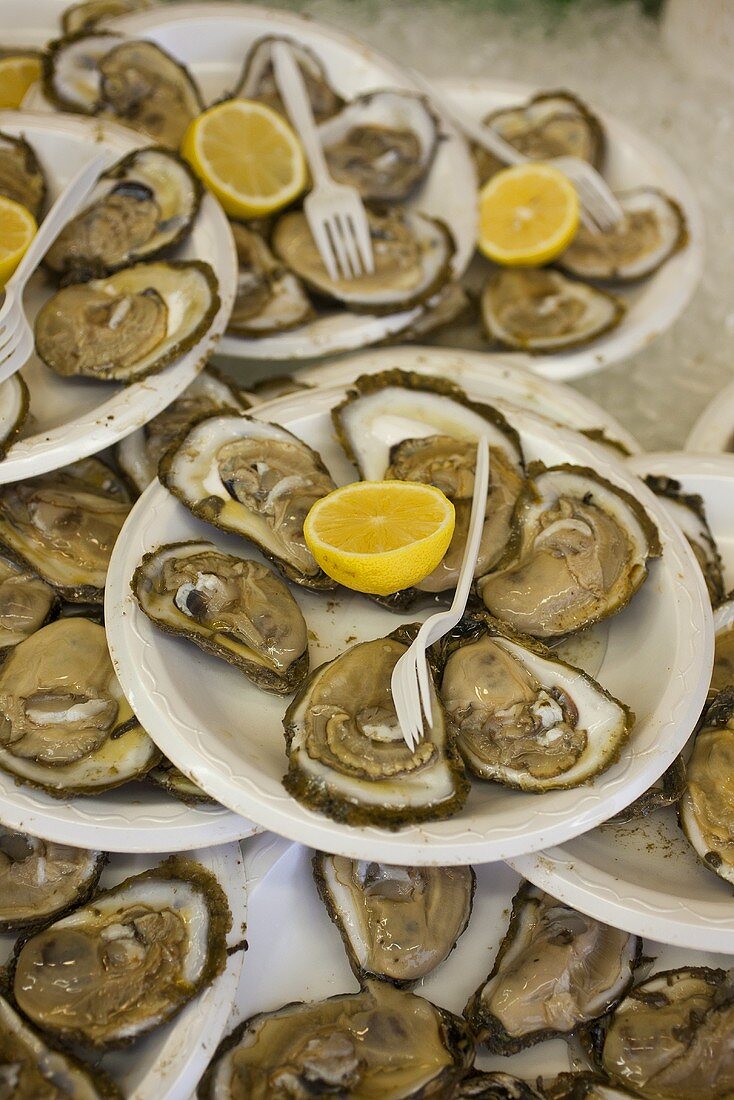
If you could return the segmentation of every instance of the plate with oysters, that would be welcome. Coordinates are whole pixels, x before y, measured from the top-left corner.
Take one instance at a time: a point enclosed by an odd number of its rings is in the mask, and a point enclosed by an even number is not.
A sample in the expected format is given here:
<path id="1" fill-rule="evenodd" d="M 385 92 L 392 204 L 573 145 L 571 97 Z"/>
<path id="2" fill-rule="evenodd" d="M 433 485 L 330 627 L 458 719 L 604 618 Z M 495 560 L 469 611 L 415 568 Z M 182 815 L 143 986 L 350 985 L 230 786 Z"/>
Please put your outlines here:
<path id="1" fill-rule="evenodd" d="M 113 553 L 106 599 L 106 626 L 114 665 L 131 706 L 173 763 L 213 797 L 268 829 L 355 857 L 428 863 L 497 859 L 549 846 L 552 837 L 579 835 L 644 792 L 670 764 L 695 725 L 708 685 L 714 643 L 710 604 L 692 552 L 655 497 L 610 454 L 587 439 L 516 409 L 506 415 L 446 380 L 389 370 L 358 379 L 352 387 L 297 392 L 243 414 L 205 416 L 182 432 L 159 461 L 158 476 L 132 511 Z M 442 562 L 419 586 L 374 600 L 339 588 L 318 568 L 304 542 L 302 523 L 312 504 L 338 484 L 386 477 L 444 485 L 458 512 L 454 538 Z M 392 669 L 430 607 L 452 592 L 465 535 L 476 438 L 488 438 L 493 471 L 472 604 L 460 626 L 432 656 L 434 729 L 413 753 L 403 744 L 389 688 Z M 501 715 L 497 737 L 487 734 L 495 704 Z M 639 678 L 637 654 L 647 652 L 645 680 Z M 491 693 L 496 668 L 498 700 Z"/>

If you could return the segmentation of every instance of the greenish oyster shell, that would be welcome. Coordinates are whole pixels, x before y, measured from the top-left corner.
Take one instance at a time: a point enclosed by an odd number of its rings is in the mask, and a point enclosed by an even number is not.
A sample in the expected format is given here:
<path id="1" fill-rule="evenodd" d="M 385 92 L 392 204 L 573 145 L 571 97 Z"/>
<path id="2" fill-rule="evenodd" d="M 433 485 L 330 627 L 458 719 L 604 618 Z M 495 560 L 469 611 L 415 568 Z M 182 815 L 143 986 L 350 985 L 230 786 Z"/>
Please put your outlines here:
<path id="1" fill-rule="evenodd" d="M 86 33 L 93 29 L 102 21 L 137 11 L 148 9 L 153 6 L 154 0 L 82 0 L 82 2 L 73 4 L 62 12 L 61 20 L 63 35 L 70 35 L 82 32 Z"/>
<path id="2" fill-rule="evenodd" d="M 155 868 L 125 879 L 122 883 L 95 896 L 88 905 L 43 928 L 19 946 L 13 964 L 13 995 L 20 1010 L 35 1024 L 64 1043 L 75 1042 L 97 1049 L 121 1048 L 171 1019 L 223 971 L 227 960 L 227 935 L 233 922 L 227 898 L 216 877 L 196 861 L 173 856 Z"/>
<path id="3" fill-rule="evenodd" d="M 17 372 L 0 384 L 0 460 L 5 457 L 8 451 L 19 435 L 27 419 L 29 411 L 29 393 L 27 385 L 20 374 Z"/>
<path id="4" fill-rule="evenodd" d="M 144 555 L 132 578 L 131 588 L 142 611 L 164 632 L 186 638 L 203 650 L 235 666 L 263 690 L 279 694 L 291 694 L 308 674 L 309 661 L 307 626 L 300 608 L 287 586 L 270 567 L 259 562 L 224 553 L 210 542 L 193 540 L 163 545 Z"/>
<path id="5" fill-rule="evenodd" d="M 303 535 L 303 521 L 314 503 L 336 487 L 319 454 L 285 428 L 247 416 L 224 413 L 204 416 L 189 426 L 169 448 L 159 463 L 159 479 L 196 517 L 243 538 L 259 549 L 289 581 L 310 588 L 330 591 L 337 584 L 322 571 L 307 548 Z"/>
<path id="6" fill-rule="evenodd" d="M 665 476 L 648 475 L 644 479 L 646 485 L 658 496 L 664 499 L 672 517 L 683 532 L 692 549 L 705 580 L 709 597 L 714 609 L 726 599 L 726 589 L 723 576 L 723 562 L 707 519 L 703 498 L 698 494 L 684 492 L 679 481 Z"/>
<path id="7" fill-rule="evenodd" d="M 32 147 L 25 139 L 0 131 L 0 195 L 19 203 L 27 208 L 39 220 L 46 198 L 47 186 L 44 172 Z"/>
<path id="8" fill-rule="evenodd" d="M 589 1021 L 602 1016 L 623 998 L 634 981 L 634 971 L 641 961 L 642 941 L 637 937 L 594 920 L 561 903 L 526 882 L 514 897 L 509 925 L 489 976 L 470 998 L 464 1012 L 479 1042 L 492 1054 L 509 1055 L 551 1038 L 570 1036 Z"/>
<path id="9" fill-rule="evenodd" d="M 17 1100 L 35 1100 L 39 1097 L 69 1100 L 123 1100 L 122 1094 L 112 1080 L 102 1071 L 83 1063 L 66 1051 L 59 1049 L 21 1017 L 6 999 L 0 995 L 0 1063 L 9 1075 L 3 1080 L 11 1091 L 4 1094 Z"/>
<path id="10" fill-rule="evenodd" d="M 678 756 L 666 770 L 657 782 L 627 807 L 610 818 L 608 823 L 626 823 L 648 817 L 657 810 L 678 804 L 686 788 L 686 770 L 682 757 Z"/>
<path id="11" fill-rule="evenodd" d="M 315 852 L 312 861 L 313 876 L 320 896 L 332 921 L 340 932 L 351 968 L 360 982 L 370 978 L 385 980 L 400 988 L 405 988 L 426 977 L 449 956 L 469 924 L 477 878 L 471 867 L 398 867 L 376 862 L 353 860 L 347 857 Z"/>
<path id="12" fill-rule="evenodd" d="M 32 569 L 9 549 L 0 546 L 0 661 L 7 651 L 45 625 L 58 612 L 59 600 L 55 590 Z"/>
<path id="13" fill-rule="evenodd" d="M 237 292 L 227 329 L 229 333 L 250 338 L 257 338 L 294 329 L 313 319 L 316 315 L 312 304 L 300 280 L 272 254 L 263 236 L 250 227 L 238 222 L 230 222 L 238 259 L 238 281 Z"/>
<path id="14" fill-rule="evenodd" d="M 153 782 L 157 786 L 187 805 L 220 805 L 217 801 L 211 797 L 200 787 L 191 780 L 168 760 L 164 758 L 145 775 L 145 780 Z"/>
<path id="15" fill-rule="evenodd" d="M 544 1086 L 544 1094 L 547 1100 L 633 1100 L 638 1095 L 616 1085 L 611 1084 L 607 1078 L 599 1074 L 583 1072 L 581 1073 L 562 1073 L 550 1083 Z"/>
<path id="16" fill-rule="evenodd" d="M 143 775 L 160 760 L 160 752 L 138 723 L 119 685 L 109 655 L 104 628 L 84 618 L 59 618 L 18 644 L 0 666 L 0 769 L 22 783 L 45 790 L 48 794 L 61 799 L 109 790 Z"/>
<path id="17" fill-rule="evenodd" d="M 94 891 L 108 856 L 101 851 L 89 851 L 37 838 L 0 825 L 0 933 L 24 930 L 57 918 L 70 909 L 85 903 Z"/>
<path id="18" fill-rule="evenodd" d="M 634 713 L 582 670 L 559 659 L 539 641 L 515 631 L 485 613 L 478 611 L 464 618 L 441 642 L 441 676 L 439 693 L 458 748 L 469 770 L 480 778 L 530 792 L 572 788 L 591 781 L 615 763 L 635 724 Z"/>
<path id="19" fill-rule="evenodd" d="M 86 377 L 129 384 L 159 372 L 193 348 L 209 329 L 220 307 L 217 279 L 211 266 L 199 260 L 141 262 L 106 277 L 63 287 L 44 303 L 35 320 L 36 351 L 43 362 L 61 377 Z"/>
<path id="20" fill-rule="evenodd" d="M 242 72 L 230 95 L 234 98 L 254 99 L 264 103 L 287 117 L 287 112 L 280 96 L 274 74 L 272 60 L 272 45 L 282 40 L 287 43 L 297 62 L 304 80 L 314 116 L 318 123 L 337 113 L 345 103 L 342 97 L 331 87 L 325 67 L 316 53 L 301 43 L 286 36 L 264 36 L 254 42 L 245 58 Z"/>
<path id="21" fill-rule="evenodd" d="M 433 691 L 434 726 L 413 752 L 404 742 L 392 702 L 390 679 L 395 663 L 415 638 L 420 624 L 400 627 L 385 637 L 358 644 L 311 672 L 287 709 L 283 721 L 289 765 L 282 784 L 295 799 L 337 821 L 352 825 L 372 825 L 393 830 L 415 823 L 445 819 L 459 812 L 468 796 L 470 784 L 453 741 L 438 695 Z"/>
<path id="22" fill-rule="evenodd" d="M 528 1082 L 502 1072 L 490 1072 L 474 1071 L 462 1081 L 456 1094 L 456 1100 L 546 1100 L 545 1093 L 541 1092 Z"/>
<path id="23" fill-rule="evenodd" d="M 0 487 L 0 553 L 8 551 L 22 564 L 34 571 L 66 601 L 102 604 L 108 565 L 114 544 L 130 509 L 130 494 L 126 485 L 108 465 L 97 458 L 88 458 L 51 472 Z"/>
<path id="24" fill-rule="evenodd" d="M 513 532 L 505 556 L 492 573 L 476 582 L 479 594 L 490 613 L 515 628 L 539 638 L 551 638 L 581 630 L 617 613 L 631 600 L 648 576 L 649 561 L 663 554 L 656 526 L 635 497 L 587 467 L 565 464 L 549 468 L 536 462 L 528 469 L 529 481 L 518 500 L 513 518 Z M 594 555 L 606 550 L 605 578 L 599 577 Z M 573 596 L 554 605 L 551 601 L 566 589 Z M 572 553 L 574 558 L 573 576 L 566 560 Z M 602 595 L 595 593 L 594 588 L 602 588 Z M 589 576 L 581 577 L 582 566 Z"/>
<path id="25" fill-rule="evenodd" d="M 358 993 L 343 994 L 310 1003 L 291 1003 L 273 1012 L 262 1013 L 242 1022 L 220 1045 L 199 1087 L 199 1100 L 270 1100 L 277 1090 L 277 1095 L 358 1097 L 364 1095 L 379 1096 L 381 1100 L 426 1100 L 452 1096 L 474 1059 L 474 1043 L 463 1019 L 411 993 L 396 989 L 388 983 L 367 981 Z"/>
<path id="26" fill-rule="evenodd" d="M 707 868 L 730 883 L 734 883 L 734 834 L 732 830 L 732 809 L 731 776 L 734 772 L 734 685 L 723 689 L 710 700 L 700 719 L 691 750 L 686 763 L 686 785 L 678 806 L 679 823 L 692 847 Z"/>

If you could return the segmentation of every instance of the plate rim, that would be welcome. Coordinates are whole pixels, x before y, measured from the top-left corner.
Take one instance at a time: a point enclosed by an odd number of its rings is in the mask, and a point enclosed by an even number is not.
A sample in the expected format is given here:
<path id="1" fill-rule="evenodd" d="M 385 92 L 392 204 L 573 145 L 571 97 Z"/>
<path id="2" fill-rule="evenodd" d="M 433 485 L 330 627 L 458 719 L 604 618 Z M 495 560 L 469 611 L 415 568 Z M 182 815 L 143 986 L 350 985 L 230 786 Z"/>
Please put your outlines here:
<path id="1" fill-rule="evenodd" d="M 718 391 L 707 404 L 695 422 L 684 444 L 684 451 L 702 454 L 733 454 L 726 449 L 734 437 L 734 382 L 731 382 Z"/>

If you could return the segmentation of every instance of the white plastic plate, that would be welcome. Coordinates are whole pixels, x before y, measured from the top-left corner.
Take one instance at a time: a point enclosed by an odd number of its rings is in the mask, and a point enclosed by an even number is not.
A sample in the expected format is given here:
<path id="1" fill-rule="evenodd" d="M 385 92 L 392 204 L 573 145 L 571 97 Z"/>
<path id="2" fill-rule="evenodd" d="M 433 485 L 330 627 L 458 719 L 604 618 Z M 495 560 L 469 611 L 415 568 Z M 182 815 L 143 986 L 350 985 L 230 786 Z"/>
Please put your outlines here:
<path id="1" fill-rule="evenodd" d="M 184 856 L 198 861 L 216 876 L 227 897 L 233 920 L 227 946 L 235 949 L 229 955 L 225 971 L 202 994 L 187 1005 L 172 1021 L 125 1049 L 104 1055 L 97 1064 L 115 1080 L 127 1100 L 178 1100 L 189 1095 L 196 1086 L 224 1032 L 237 990 L 244 961 L 243 936 L 248 915 L 245 873 L 239 845 L 232 844 L 215 848 L 185 852 Z M 113 856 L 102 875 L 100 889 L 110 888 L 129 876 L 159 865 L 170 854 L 165 851 L 154 856 Z M 0 957 L 5 961 L 13 947 L 15 936 L 7 934 L 0 937 Z"/>
<path id="2" fill-rule="evenodd" d="M 236 286 L 236 262 L 229 224 L 215 199 L 206 194 L 190 235 L 174 251 L 176 258 L 206 260 L 214 269 L 219 282 L 220 308 L 209 329 L 193 348 L 162 372 L 125 387 L 97 380 L 60 378 L 34 355 L 21 372 L 30 390 L 30 415 L 20 437 L 0 464 L 0 483 L 7 483 L 52 470 L 103 449 L 144 425 L 185 389 L 212 352 L 231 312 Z M 51 199 L 102 146 L 109 151 L 111 163 L 133 149 L 146 144 L 142 138 L 126 128 L 80 116 L 42 113 L 0 111 L 0 130 L 25 137 L 33 147 L 47 176 Z M 34 277 L 24 297 L 30 320 L 54 289 L 42 269 Z"/>
<path id="3" fill-rule="evenodd" d="M 693 949 L 703 943 L 715 950 L 734 953 L 734 918 L 731 886 L 704 867 L 678 827 L 674 809 L 659 810 L 644 821 L 605 825 L 564 845 L 512 861 L 514 868 L 556 896 L 597 917 L 640 934 Z M 682 453 L 637 455 L 628 464 L 641 474 L 668 475 L 680 481 L 685 491 L 702 495 L 709 522 L 723 558 L 726 586 L 734 584 L 734 456 L 706 457 Z"/>
<path id="4" fill-rule="evenodd" d="M 225 805 L 278 833 L 334 852 L 395 863 L 431 864 L 481 862 L 526 853 L 587 831 L 641 794 L 677 754 L 693 726 L 707 689 L 713 650 L 711 609 L 691 551 L 656 499 L 603 450 L 577 435 L 517 409 L 510 418 L 520 433 L 527 459 L 590 465 L 641 499 L 659 526 L 665 553 L 630 606 L 601 629 L 607 647 L 596 673 L 601 683 L 633 708 L 639 721 L 618 763 L 594 783 L 580 789 L 531 795 L 476 781 L 464 810 L 447 821 L 403 828 L 399 831 L 342 826 L 294 801 L 280 784 L 287 765 L 282 727 L 284 701 L 253 686 L 239 672 L 184 641 L 161 634 L 138 608 L 128 585 L 142 554 L 165 542 L 204 537 L 232 553 L 251 554 L 247 544 L 198 521 L 156 481 L 132 510 L 115 547 L 109 569 L 105 611 L 110 649 L 120 682 L 139 718 L 165 752 L 184 772 Z M 293 587 L 311 632 L 311 667 L 340 654 L 351 642 L 382 636 L 417 615 L 396 615 L 352 592 L 316 594 Z M 319 451 L 338 484 L 353 480 L 356 474 L 334 438 L 329 411 L 345 394 L 341 388 L 301 392 L 255 409 L 254 416 L 282 424 Z M 651 654 L 640 677 L 639 652 Z"/>
<path id="5" fill-rule="evenodd" d="M 734 449 L 734 382 L 716 394 L 694 425 L 685 444 L 685 451 L 699 453 L 731 453 Z"/>
<path id="6" fill-rule="evenodd" d="M 0 27 L 2 27 L 2 41 L 4 47 L 16 46 L 42 48 L 48 40 L 60 34 L 62 13 L 74 0 L 16 0 L 0 0 Z"/>

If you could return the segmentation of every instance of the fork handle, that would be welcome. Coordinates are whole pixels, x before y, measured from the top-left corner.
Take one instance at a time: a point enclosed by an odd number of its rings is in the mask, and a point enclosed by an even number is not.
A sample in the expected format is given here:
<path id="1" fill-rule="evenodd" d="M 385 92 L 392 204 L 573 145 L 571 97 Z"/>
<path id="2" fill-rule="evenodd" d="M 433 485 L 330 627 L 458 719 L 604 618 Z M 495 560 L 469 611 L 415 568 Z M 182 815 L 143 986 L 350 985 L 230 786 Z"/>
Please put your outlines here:
<path id="1" fill-rule="evenodd" d="M 298 64 L 289 45 L 281 41 L 276 41 L 272 48 L 272 58 L 275 80 L 291 121 L 301 140 L 315 185 L 332 182 L 322 147 L 307 88 Z"/>

